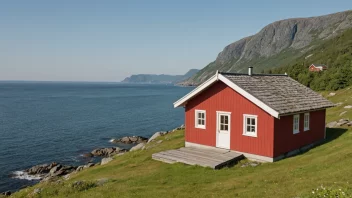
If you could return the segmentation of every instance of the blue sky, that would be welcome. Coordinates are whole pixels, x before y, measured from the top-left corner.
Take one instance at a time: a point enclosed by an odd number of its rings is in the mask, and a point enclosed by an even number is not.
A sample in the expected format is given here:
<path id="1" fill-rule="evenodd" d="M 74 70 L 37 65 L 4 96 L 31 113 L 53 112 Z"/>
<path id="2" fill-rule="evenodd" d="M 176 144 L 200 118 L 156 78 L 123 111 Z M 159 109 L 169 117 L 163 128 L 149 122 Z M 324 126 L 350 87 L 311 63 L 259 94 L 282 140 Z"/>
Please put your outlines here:
<path id="1" fill-rule="evenodd" d="M 227 45 L 243 37 L 254 34 L 269 23 L 286 18 L 316 16 L 352 9 L 352 1 L 324 1 L 320 0 L 270 1 L 186 1 L 182 0 L 174 1 L 136 1 L 132 0 L 116 1 L 64 0 L 56 1 L 22 0 L 1 1 L 0 12 L 0 80 L 41 80 L 64 81 L 118 81 L 129 75 L 142 73 L 171 74 L 182 74 L 193 68 L 201 68 L 214 60 L 219 52 Z"/>

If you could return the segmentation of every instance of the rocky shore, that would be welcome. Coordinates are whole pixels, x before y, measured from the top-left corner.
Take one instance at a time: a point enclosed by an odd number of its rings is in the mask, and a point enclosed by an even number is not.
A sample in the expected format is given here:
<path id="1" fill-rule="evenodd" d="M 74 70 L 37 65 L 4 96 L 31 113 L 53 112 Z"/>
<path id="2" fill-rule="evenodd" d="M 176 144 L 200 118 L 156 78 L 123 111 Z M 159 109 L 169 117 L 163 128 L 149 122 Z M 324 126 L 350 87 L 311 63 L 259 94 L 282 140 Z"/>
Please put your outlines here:
<path id="1" fill-rule="evenodd" d="M 148 149 L 147 145 L 151 142 L 154 142 L 157 137 L 165 135 L 174 131 L 184 129 L 184 125 L 180 126 L 170 131 L 162 131 L 154 133 L 150 138 L 139 136 L 128 136 L 117 139 L 113 139 L 110 141 L 111 143 L 134 144 L 134 146 L 129 150 L 117 147 L 101 148 L 95 149 L 89 153 L 82 154 L 84 157 L 91 158 L 98 157 L 102 157 L 101 161 L 97 163 L 90 162 L 86 164 L 78 166 L 72 166 L 58 163 L 54 162 L 47 164 L 42 164 L 31 167 L 22 171 L 16 171 L 21 175 L 16 175 L 17 177 L 24 178 L 28 176 L 40 180 L 40 182 L 51 182 L 56 181 L 62 178 L 67 180 L 70 176 L 70 175 L 91 167 L 106 164 L 113 160 L 112 156 L 119 156 L 132 151 Z M 0 197 L 5 196 L 10 196 L 13 192 L 8 191 L 0 193 Z M 156 143 L 161 143 L 160 140 Z"/>

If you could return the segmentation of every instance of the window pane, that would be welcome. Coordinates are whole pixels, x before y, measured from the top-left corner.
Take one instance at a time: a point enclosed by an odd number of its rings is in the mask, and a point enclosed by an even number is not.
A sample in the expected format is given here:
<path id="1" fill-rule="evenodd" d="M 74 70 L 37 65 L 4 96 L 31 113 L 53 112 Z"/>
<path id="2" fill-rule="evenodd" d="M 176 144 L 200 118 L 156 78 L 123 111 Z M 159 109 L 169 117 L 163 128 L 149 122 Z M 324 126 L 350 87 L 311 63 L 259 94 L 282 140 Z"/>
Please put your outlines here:
<path id="1" fill-rule="evenodd" d="M 204 118 L 204 113 L 201 113 L 201 118 L 205 119 Z"/>
<path id="2" fill-rule="evenodd" d="M 228 131 L 228 125 L 225 125 L 225 131 Z"/>
<path id="3" fill-rule="evenodd" d="M 220 130 L 224 130 L 224 125 L 221 124 L 220 126 Z"/>
<path id="4" fill-rule="evenodd" d="M 247 124 L 250 124 L 250 118 L 246 118 L 247 120 Z"/>
<path id="5" fill-rule="evenodd" d="M 220 116 L 221 120 L 221 123 L 224 123 L 224 116 Z"/>
<path id="6" fill-rule="evenodd" d="M 202 123 L 200 119 L 198 119 L 198 125 L 201 125 Z"/>
<path id="7" fill-rule="evenodd" d="M 252 125 L 255 125 L 255 119 L 254 118 L 250 119 L 252 120 Z"/>
<path id="8" fill-rule="evenodd" d="M 205 125 L 205 121 L 203 120 L 201 120 L 201 124 L 204 125 Z"/>
<path id="9" fill-rule="evenodd" d="M 228 124 L 228 116 L 224 116 L 225 118 L 225 124 Z"/>
<path id="10" fill-rule="evenodd" d="M 198 113 L 198 118 L 201 118 L 201 113 Z"/>
<path id="11" fill-rule="evenodd" d="M 251 126 L 251 132 L 255 132 L 255 126 Z"/>
<path id="12" fill-rule="evenodd" d="M 250 132 L 250 126 L 247 126 L 246 132 Z"/>

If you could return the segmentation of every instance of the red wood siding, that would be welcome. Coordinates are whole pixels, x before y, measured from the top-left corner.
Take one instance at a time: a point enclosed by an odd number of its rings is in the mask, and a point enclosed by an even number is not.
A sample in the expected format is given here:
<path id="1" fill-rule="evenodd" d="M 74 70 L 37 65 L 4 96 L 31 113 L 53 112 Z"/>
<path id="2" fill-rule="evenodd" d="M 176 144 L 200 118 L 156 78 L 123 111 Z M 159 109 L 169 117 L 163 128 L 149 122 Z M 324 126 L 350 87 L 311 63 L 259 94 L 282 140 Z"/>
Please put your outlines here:
<path id="1" fill-rule="evenodd" d="M 219 81 L 197 96 L 190 100 L 186 105 L 186 113 L 185 117 L 186 131 L 185 140 L 189 142 L 216 147 L 216 111 L 221 111 L 232 112 L 231 116 L 230 149 L 243 152 L 270 157 L 274 155 L 273 149 L 274 137 L 273 130 L 274 132 L 274 118 L 257 106 L 245 98 L 223 83 Z M 258 124 L 257 129 L 257 137 L 253 137 L 243 136 L 243 114 L 247 114 L 258 115 L 257 120 Z M 195 128 L 195 109 L 200 110 L 206 110 L 206 129 L 201 129 Z"/>
<path id="2" fill-rule="evenodd" d="M 275 119 L 274 124 L 275 128 L 274 143 L 274 157 L 278 156 L 282 154 L 299 148 L 319 140 L 323 139 L 325 134 L 325 110 L 320 110 L 318 111 L 310 112 L 310 130 L 304 132 L 304 113 L 300 114 L 299 129 L 299 133 L 293 135 L 293 115 L 280 117 L 280 119 Z"/>

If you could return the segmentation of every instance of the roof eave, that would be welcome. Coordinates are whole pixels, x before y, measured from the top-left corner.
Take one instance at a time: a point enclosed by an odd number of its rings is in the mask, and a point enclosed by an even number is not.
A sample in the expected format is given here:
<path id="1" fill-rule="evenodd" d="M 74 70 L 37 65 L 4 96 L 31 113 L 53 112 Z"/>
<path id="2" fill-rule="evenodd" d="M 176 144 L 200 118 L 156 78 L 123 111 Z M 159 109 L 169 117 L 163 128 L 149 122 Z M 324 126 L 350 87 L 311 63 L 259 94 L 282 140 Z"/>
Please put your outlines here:
<path id="1" fill-rule="evenodd" d="M 208 87 L 217 81 L 218 81 L 218 73 L 216 73 L 216 74 L 200 85 L 194 89 L 189 93 L 174 103 L 173 102 L 174 108 L 176 108 L 182 106 L 184 106 L 187 101 L 192 98 L 199 94 L 201 92 Z"/>

